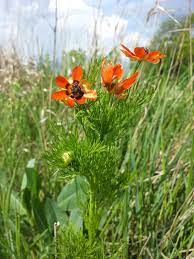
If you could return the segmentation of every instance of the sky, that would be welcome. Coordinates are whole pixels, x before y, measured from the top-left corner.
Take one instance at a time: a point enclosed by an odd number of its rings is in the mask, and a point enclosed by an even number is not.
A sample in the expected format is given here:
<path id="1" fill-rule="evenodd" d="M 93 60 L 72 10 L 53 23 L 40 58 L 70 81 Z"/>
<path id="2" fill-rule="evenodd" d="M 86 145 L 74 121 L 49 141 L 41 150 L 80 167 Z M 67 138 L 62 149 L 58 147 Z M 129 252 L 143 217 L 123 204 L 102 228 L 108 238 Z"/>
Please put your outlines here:
<path id="1" fill-rule="evenodd" d="M 103 52 L 110 51 L 113 47 L 117 47 L 121 42 L 130 47 L 138 45 L 144 46 L 148 45 L 152 37 L 157 30 L 161 22 L 167 18 L 166 13 L 154 14 L 146 24 L 146 18 L 148 13 L 155 5 L 156 0 L 62 0 L 0 0 L 0 46 L 9 48 L 14 47 L 20 55 L 27 56 L 36 56 L 43 52 L 47 52 L 51 54 L 53 49 L 53 29 L 55 22 L 55 5 L 57 1 L 58 5 L 58 19 L 57 42 L 57 54 L 61 53 L 62 50 L 81 49 L 90 51 L 95 42 L 96 37 L 98 40 L 98 48 Z M 168 10 L 170 14 L 175 18 L 188 13 L 188 4 L 189 0 L 160 0 L 160 5 Z M 191 0 L 193 8 L 193 0 Z"/>

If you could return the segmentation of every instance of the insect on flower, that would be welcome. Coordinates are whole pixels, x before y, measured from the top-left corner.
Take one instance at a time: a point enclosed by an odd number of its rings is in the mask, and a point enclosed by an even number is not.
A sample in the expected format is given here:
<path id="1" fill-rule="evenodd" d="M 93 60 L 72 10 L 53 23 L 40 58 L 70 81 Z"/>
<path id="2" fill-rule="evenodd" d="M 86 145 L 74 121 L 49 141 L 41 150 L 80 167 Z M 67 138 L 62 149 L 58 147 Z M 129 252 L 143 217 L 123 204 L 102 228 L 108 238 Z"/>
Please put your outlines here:
<path id="1" fill-rule="evenodd" d="M 102 79 L 102 84 L 108 91 L 110 93 L 114 94 L 117 98 L 121 99 L 125 97 L 127 95 L 123 93 L 132 86 L 136 81 L 139 74 L 139 72 L 136 72 L 131 76 L 130 77 L 120 81 L 118 80 L 122 77 L 123 73 L 124 72 L 122 67 L 121 64 L 117 64 L 114 66 L 110 63 L 106 64 L 106 60 L 104 59 L 102 63 L 101 73 Z"/>
<path id="2" fill-rule="evenodd" d="M 155 51 L 151 52 L 143 47 L 137 47 L 134 49 L 134 53 L 127 48 L 127 47 L 122 44 L 121 43 L 121 48 L 120 50 L 128 57 L 132 60 L 142 61 L 146 61 L 155 64 L 159 63 L 162 58 L 166 57 L 167 56 L 163 54 L 159 51 Z"/>
<path id="3" fill-rule="evenodd" d="M 69 80 L 65 77 L 61 76 L 57 76 L 55 80 L 56 85 L 61 88 L 63 89 L 63 90 L 55 92 L 52 94 L 52 99 L 61 101 L 66 105 L 72 107 L 74 107 L 75 103 L 82 105 L 83 104 L 88 100 L 96 100 L 97 96 L 97 94 L 95 90 L 91 89 L 91 85 L 90 84 L 87 80 L 83 79 L 82 80 L 83 75 L 83 71 L 81 67 L 80 66 L 76 66 L 72 71 L 72 76 Z"/>

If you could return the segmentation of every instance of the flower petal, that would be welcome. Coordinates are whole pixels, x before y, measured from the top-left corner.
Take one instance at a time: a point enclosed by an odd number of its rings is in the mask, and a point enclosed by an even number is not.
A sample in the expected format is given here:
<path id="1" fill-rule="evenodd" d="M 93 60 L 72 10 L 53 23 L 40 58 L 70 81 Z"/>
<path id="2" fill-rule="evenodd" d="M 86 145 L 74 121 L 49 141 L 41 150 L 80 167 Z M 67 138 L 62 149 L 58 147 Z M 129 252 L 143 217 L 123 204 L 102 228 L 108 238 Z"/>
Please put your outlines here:
<path id="1" fill-rule="evenodd" d="M 84 89 L 87 89 L 85 90 L 90 89 L 91 89 L 91 85 L 87 80 L 83 79 L 80 81 L 80 85 L 82 85 Z"/>
<path id="2" fill-rule="evenodd" d="M 75 100 L 73 98 L 69 97 L 67 97 L 64 101 L 63 99 L 64 104 L 70 107 L 74 107 L 75 103 Z"/>
<path id="3" fill-rule="evenodd" d="M 122 44 L 119 46 L 121 46 L 120 50 L 128 57 L 131 58 L 135 58 L 135 54 L 128 49 L 127 47 Z"/>
<path id="4" fill-rule="evenodd" d="M 56 85 L 59 87 L 64 88 L 68 85 L 69 85 L 69 83 L 67 79 L 65 77 L 61 76 L 57 76 L 55 80 Z"/>
<path id="5" fill-rule="evenodd" d="M 131 77 L 130 77 L 126 79 L 121 81 L 120 83 L 119 81 L 118 88 L 121 88 L 125 90 L 129 89 L 135 82 L 138 76 L 139 76 L 139 72 L 134 73 Z"/>
<path id="6" fill-rule="evenodd" d="M 134 50 L 135 54 L 139 59 L 143 59 L 148 53 L 148 51 L 143 47 L 136 47 Z"/>
<path id="7" fill-rule="evenodd" d="M 76 102 L 81 105 L 85 103 L 86 102 L 86 98 L 83 97 L 79 99 L 75 99 Z"/>
<path id="8" fill-rule="evenodd" d="M 150 52 L 147 56 L 149 58 L 163 58 L 167 56 L 163 54 L 159 51 L 152 51 L 154 52 Z"/>
<path id="9" fill-rule="evenodd" d="M 102 79 L 104 84 L 111 84 L 113 79 L 113 65 L 111 63 L 107 64 L 105 64 L 106 60 L 103 60 L 102 65 L 101 73 Z"/>
<path id="10" fill-rule="evenodd" d="M 123 69 L 121 64 L 118 64 L 114 66 L 113 69 L 113 77 L 117 79 L 121 78 L 123 74 Z"/>
<path id="11" fill-rule="evenodd" d="M 151 63 L 155 64 L 159 63 L 162 58 L 166 57 L 167 56 L 163 54 L 159 51 L 154 51 L 150 53 L 149 53 L 146 58 L 146 62 L 147 61 Z"/>
<path id="12" fill-rule="evenodd" d="M 154 64 L 158 64 L 161 60 L 162 59 L 153 59 L 149 58 L 149 60 L 147 57 L 146 61 Z"/>
<path id="13" fill-rule="evenodd" d="M 52 99 L 57 100 L 63 100 L 67 98 L 69 96 L 66 95 L 66 91 L 64 90 L 60 90 L 62 91 L 59 91 L 52 93 Z"/>
<path id="14" fill-rule="evenodd" d="M 83 68 L 82 70 L 81 66 L 76 66 L 72 71 L 72 76 L 73 80 L 78 81 L 80 81 L 83 75 Z"/>
<path id="15" fill-rule="evenodd" d="M 94 90 L 89 90 L 91 91 L 87 91 L 84 95 L 85 98 L 91 100 L 96 100 L 97 96 L 97 92 Z"/>

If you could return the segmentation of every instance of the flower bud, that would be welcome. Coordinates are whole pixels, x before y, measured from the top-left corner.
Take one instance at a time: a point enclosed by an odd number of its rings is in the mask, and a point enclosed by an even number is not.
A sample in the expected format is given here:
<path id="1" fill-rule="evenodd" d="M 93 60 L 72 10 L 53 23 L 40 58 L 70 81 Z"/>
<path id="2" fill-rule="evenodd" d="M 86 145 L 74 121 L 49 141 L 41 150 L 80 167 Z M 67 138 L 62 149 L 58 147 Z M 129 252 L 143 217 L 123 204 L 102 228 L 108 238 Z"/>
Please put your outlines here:
<path id="1" fill-rule="evenodd" d="M 68 151 L 69 152 L 64 152 L 62 156 L 62 158 L 66 166 L 72 161 L 72 152 Z"/>

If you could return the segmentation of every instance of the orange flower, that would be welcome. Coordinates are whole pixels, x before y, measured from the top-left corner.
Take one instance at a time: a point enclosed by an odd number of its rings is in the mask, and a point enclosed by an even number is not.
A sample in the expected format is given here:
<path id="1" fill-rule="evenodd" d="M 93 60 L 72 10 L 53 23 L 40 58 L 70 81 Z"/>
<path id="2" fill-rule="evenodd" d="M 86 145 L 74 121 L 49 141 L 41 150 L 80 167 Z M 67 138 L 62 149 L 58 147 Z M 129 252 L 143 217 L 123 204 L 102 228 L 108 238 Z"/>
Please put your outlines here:
<path id="1" fill-rule="evenodd" d="M 117 64 L 114 66 L 110 63 L 106 64 L 106 60 L 104 59 L 102 63 L 102 67 L 101 71 L 102 81 L 103 86 L 111 93 L 115 94 L 117 98 L 121 99 L 122 98 L 126 96 L 124 93 L 124 91 L 125 91 L 131 87 L 136 81 L 137 78 L 139 74 L 139 72 L 134 73 L 132 76 L 126 79 L 119 81 L 123 74 L 123 69 L 121 65 L 122 64 Z"/>
<path id="2" fill-rule="evenodd" d="M 167 56 L 163 54 L 159 51 L 148 52 L 150 51 L 142 47 L 137 47 L 134 49 L 134 53 L 130 51 L 127 47 L 122 44 L 121 45 L 121 51 L 128 57 L 132 60 L 142 61 L 146 61 L 155 64 L 159 63 L 162 58 L 166 57 Z"/>
<path id="3" fill-rule="evenodd" d="M 71 106 L 69 107 L 74 107 L 75 103 L 82 104 L 84 104 L 87 100 L 96 100 L 97 96 L 97 94 L 95 90 L 91 89 L 91 87 L 87 80 L 82 79 L 83 74 L 83 70 L 79 65 L 72 70 L 72 76 L 69 80 L 65 77 L 61 76 L 57 76 L 55 80 L 56 85 L 59 87 L 63 89 L 63 90 L 55 92 L 52 95 L 52 99 L 61 101 L 66 105 Z"/>

